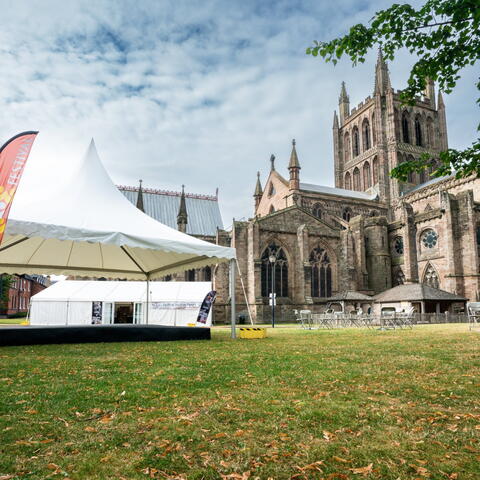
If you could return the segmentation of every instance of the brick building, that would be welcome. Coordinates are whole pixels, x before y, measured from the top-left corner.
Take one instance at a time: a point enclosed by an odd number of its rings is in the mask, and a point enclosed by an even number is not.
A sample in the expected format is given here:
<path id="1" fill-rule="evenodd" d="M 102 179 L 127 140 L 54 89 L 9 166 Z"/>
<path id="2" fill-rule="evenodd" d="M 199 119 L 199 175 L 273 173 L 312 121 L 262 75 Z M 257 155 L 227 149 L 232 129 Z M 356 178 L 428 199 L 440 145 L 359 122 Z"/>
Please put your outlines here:
<path id="1" fill-rule="evenodd" d="M 2 308 L 1 315 L 5 315 L 26 314 L 28 311 L 31 297 L 49 286 L 50 282 L 49 278 L 41 275 L 14 275 L 10 276 L 4 275 L 0 275 L 0 282 L 2 286 L 0 290 L 3 291 L 3 283 L 9 278 L 10 285 L 8 293 L 8 303 Z"/>
<path id="2" fill-rule="evenodd" d="M 376 66 L 373 94 L 351 110 L 346 85 L 342 83 L 339 101 L 339 116 L 334 112 L 333 129 L 335 188 L 301 182 L 301 163 L 294 140 L 289 161 L 280 166 L 288 170 L 288 177 L 281 174 L 272 154 L 270 171 L 263 188 L 259 174 L 254 192 L 254 217 L 247 221 L 235 222 L 230 232 L 218 231 L 216 242 L 236 248 L 240 268 L 245 281 L 247 296 L 253 315 L 259 320 L 269 318 L 268 297 L 272 290 L 272 282 L 277 296 L 279 314 L 299 307 L 319 311 L 324 309 L 330 298 L 343 291 L 354 291 L 370 295 L 379 293 L 399 284 L 422 283 L 454 293 L 472 300 L 479 300 L 480 282 L 479 248 L 480 234 L 480 180 L 474 177 L 458 180 L 453 177 L 435 179 L 430 176 L 435 169 L 435 161 L 426 172 L 410 175 L 406 183 L 389 177 L 389 171 L 403 161 L 419 157 L 424 151 L 436 156 L 448 147 L 445 106 L 440 91 L 436 100 L 434 83 L 429 82 L 423 96 L 417 99 L 414 106 L 401 106 L 399 94 L 391 86 L 388 68 L 380 51 Z M 229 307 L 228 270 L 225 265 L 218 265 L 214 283 L 219 293 L 216 305 L 217 322 L 227 316 Z M 240 311 L 247 310 L 239 280 L 236 285 Z"/>

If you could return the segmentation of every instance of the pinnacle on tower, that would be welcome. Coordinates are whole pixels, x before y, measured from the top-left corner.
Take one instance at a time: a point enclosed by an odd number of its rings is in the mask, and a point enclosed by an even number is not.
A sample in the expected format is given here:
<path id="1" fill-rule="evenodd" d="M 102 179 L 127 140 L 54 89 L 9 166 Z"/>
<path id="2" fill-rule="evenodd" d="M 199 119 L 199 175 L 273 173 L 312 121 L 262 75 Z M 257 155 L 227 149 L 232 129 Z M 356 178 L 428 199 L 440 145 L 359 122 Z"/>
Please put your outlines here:
<path id="1" fill-rule="evenodd" d="M 290 190 L 300 190 L 299 173 L 300 169 L 301 169 L 296 150 L 296 142 L 294 138 L 292 141 L 292 150 L 288 167 L 290 173 L 289 186 Z"/>
<path id="2" fill-rule="evenodd" d="M 139 183 L 138 195 L 137 198 L 136 207 L 140 210 L 145 213 L 143 199 L 142 181 L 140 178 Z"/>
<path id="3" fill-rule="evenodd" d="M 445 104 L 444 103 L 442 94 L 440 90 L 439 89 L 438 96 L 438 109 L 443 109 L 445 108 Z"/>
<path id="4" fill-rule="evenodd" d="M 271 171 L 274 171 L 275 169 L 275 163 L 274 165 L 275 159 L 275 155 L 271 154 L 270 160 L 271 164 Z"/>
<path id="5" fill-rule="evenodd" d="M 294 138 L 292 141 L 292 150 L 288 168 L 290 169 L 295 168 L 301 169 L 299 168 L 301 168 L 299 163 L 297 154 L 295 146 L 296 144 L 296 142 Z"/>
<path id="6" fill-rule="evenodd" d="M 375 81 L 374 94 L 378 94 L 385 95 L 391 87 L 390 80 L 387 63 L 385 61 L 383 57 L 383 52 L 380 46 L 378 53 L 375 75 Z"/>
<path id="7" fill-rule="evenodd" d="M 342 81 L 341 92 L 340 91 L 339 101 L 339 105 L 340 125 L 342 125 L 343 127 L 346 117 L 347 119 L 350 114 L 349 103 L 349 97 L 347 94 L 345 83 L 346 82 Z"/>
<path id="8" fill-rule="evenodd" d="M 333 126 L 334 129 L 338 129 L 339 127 L 339 123 L 337 113 L 335 109 L 334 113 Z"/>
<path id="9" fill-rule="evenodd" d="M 425 100 L 429 102 L 432 108 L 435 109 L 435 88 L 434 81 L 429 78 L 426 79 L 426 84 L 425 88 L 424 93 Z"/>
<path id="10" fill-rule="evenodd" d="M 186 228 L 188 221 L 188 216 L 186 206 L 184 187 L 184 185 L 182 185 L 182 191 L 180 201 L 179 209 L 177 217 L 177 224 L 178 230 L 184 233 L 186 233 Z"/>
<path id="11" fill-rule="evenodd" d="M 258 170 L 257 175 L 257 180 L 254 195 L 254 197 L 261 197 L 263 193 L 263 191 L 260 179 L 260 173 Z"/>

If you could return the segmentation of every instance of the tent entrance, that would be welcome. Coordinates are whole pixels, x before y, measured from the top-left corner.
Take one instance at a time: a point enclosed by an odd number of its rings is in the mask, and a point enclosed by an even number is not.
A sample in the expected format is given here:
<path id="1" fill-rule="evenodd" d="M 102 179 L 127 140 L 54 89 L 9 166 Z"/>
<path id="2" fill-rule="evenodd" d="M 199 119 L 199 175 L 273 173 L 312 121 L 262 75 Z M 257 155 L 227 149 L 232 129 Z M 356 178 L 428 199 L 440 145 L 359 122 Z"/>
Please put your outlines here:
<path id="1" fill-rule="evenodd" d="M 133 311 L 134 313 L 133 303 L 125 302 L 121 302 L 123 303 L 117 302 L 119 303 L 115 303 L 114 312 L 114 324 L 134 324 L 133 317 Z"/>

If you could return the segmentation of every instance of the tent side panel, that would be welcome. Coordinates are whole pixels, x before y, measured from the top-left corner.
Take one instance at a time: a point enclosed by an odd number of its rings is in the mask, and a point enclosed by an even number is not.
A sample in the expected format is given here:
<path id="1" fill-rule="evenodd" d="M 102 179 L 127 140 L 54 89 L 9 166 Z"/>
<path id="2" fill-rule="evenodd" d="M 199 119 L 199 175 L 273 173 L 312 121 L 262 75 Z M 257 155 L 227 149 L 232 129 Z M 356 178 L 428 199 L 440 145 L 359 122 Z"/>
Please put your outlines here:
<path id="1" fill-rule="evenodd" d="M 30 324 L 33 325 L 66 325 L 67 319 L 67 302 L 63 301 L 37 301 L 31 303 Z"/>
<path id="2" fill-rule="evenodd" d="M 68 325 L 90 325 L 92 322 L 92 301 L 75 301 L 69 302 L 68 321 Z"/>

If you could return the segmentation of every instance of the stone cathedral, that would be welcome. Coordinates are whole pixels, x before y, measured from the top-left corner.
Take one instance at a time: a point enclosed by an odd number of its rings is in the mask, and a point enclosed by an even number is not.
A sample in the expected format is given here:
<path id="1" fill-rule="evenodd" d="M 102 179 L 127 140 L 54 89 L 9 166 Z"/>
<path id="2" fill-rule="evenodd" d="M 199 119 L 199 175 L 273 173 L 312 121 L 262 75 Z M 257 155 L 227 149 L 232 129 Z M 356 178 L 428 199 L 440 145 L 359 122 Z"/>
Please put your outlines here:
<path id="1" fill-rule="evenodd" d="M 380 51 L 376 65 L 373 94 L 351 109 L 346 85 L 342 82 L 338 108 L 333 117 L 333 136 L 335 175 L 335 188 L 301 182 L 301 160 L 294 140 L 289 161 L 279 162 L 272 156 L 270 173 L 262 184 L 259 173 L 254 192 L 254 216 L 250 220 L 234 222 L 231 232 L 217 231 L 217 243 L 236 247 L 245 291 L 253 315 L 259 322 L 269 315 L 268 297 L 274 287 L 278 309 L 308 308 L 313 311 L 323 311 L 330 298 L 346 290 L 373 295 L 402 283 L 424 283 L 465 297 L 473 301 L 480 299 L 480 180 L 475 177 L 457 180 L 453 177 L 431 178 L 435 161 L 428 171 L 410 175 L 406 183 L 389 178 L 389 171 L 401 162 L 429 152 L 435 157 L 448 147 L 445 106 L 440 91 L 436 98 L 434 82 L 429 82 L 422 97 L 418 97 L 414 106 L 402 106 L 398 91 L 392 88 L 387 65 Z M 214 282 L 219 294 L 216 306 L 216 321 L 229 313 L 228 271 L 225 265 L 217 265 Z M 246 311 L 242 284 L 238 278 L 236 288 L 240 311 Z"/>

